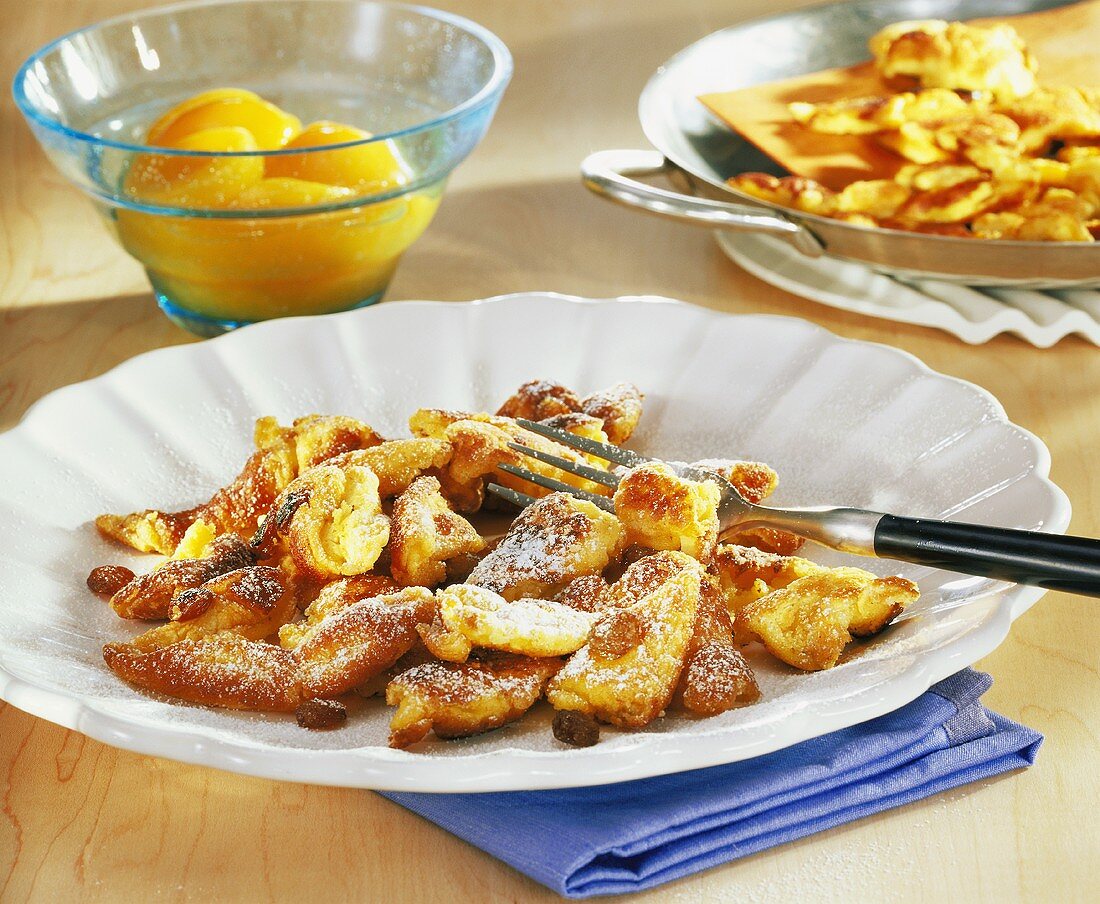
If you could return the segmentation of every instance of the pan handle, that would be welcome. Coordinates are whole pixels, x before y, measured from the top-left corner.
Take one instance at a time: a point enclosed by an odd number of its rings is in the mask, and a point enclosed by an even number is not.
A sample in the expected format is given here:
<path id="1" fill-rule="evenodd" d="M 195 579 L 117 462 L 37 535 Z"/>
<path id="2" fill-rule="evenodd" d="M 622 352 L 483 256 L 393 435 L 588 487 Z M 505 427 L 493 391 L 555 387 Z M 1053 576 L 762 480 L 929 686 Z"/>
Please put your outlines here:
<path id="1" fill-rule="evenodd" d="M 766 233 L 785 240 L 802 253 L 812 257 L 819 257 L 825 252 L 822 244 L 807 228 L 780 215 L 770 214 L 754 206 L 697 198 L 650 186 L 631 177 L 659 175 L 669 172 L 670 165 L 660 152 L 645 150 L 604 150 L 588 155 L 581 164 L 582 179 L 586 187 L 597 194 L 626 206 L 639 208 L 655 215 L 710 228 Z"/>

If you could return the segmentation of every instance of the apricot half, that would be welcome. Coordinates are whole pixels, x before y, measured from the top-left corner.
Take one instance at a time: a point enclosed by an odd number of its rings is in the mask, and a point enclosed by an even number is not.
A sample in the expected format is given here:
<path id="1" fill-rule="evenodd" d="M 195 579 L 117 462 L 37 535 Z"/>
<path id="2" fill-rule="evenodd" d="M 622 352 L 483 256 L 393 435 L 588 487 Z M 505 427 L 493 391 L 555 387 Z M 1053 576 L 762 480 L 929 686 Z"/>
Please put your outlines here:
<path id="1" fill-rule="evenodd" d="M 308 207 L 332 203 L 355 197 L 356 193 L 348 188 L 295 178 L 277 177 L 262 179 L 250 186 L 238 195 L 233 206 L 241 209 L 256 210 L 275 208 L 287 208 Z"/>
<path id="2" fill-rule="evenodd" d="M 241 192 L 262 179 L 264 171 L 262 158 L 253 156 L 210 156 L 219 152 L 253 153 L 259 149 L 251 132 L 239 126 L 221 126 L 197 131 L 179 139 L 174 149 L 197 152 L 197 156 L 146 154 L 135 158 L 128 172 L 125 187 L 128 193 L 145 201 L 183 207 L 218 208 L 230 206 Z"/>
<path id="3" fill-rule="evenodd" d="M 302 154 L 275 155 L 267 159 L 267 175 L 288 177 L 350 188 L 358 194 L 372 194 L 404 186 L 412 179 L 409 169 L 389 141 L 369 142 L 370 133 L 350 126 L 328 121 L 319 121 L 309 125 L 287 142 L 286 149 L 314 149 Z M 339 144 L 364 140 L 368 143 L 329 150 L 315 150 L 326 145 Z"/>
<path id="4" fill-rule="evenodd" d="M 250 91 L 242 89 L 216 89 L 196 96 L 176 106 L 152 125 L 146 138 L 149 144 L 165 147 L 178 147 L 180 142 L 188 136 L 200 131 L 227 126 L 241 127 L 248 130 L 256 141 L 257 150 L 275 150 L 282 147 L 302 129 L 300 120 Z"/>

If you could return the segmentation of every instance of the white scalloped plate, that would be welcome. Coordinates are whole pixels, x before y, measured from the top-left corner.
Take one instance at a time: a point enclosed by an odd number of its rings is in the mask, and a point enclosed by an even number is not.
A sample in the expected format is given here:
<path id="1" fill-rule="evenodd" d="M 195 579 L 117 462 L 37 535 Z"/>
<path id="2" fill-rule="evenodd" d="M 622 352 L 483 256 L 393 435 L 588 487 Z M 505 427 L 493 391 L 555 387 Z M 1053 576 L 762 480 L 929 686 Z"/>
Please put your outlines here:
<path id="1" fill-rule="evenodd" d="M 761 280 L 796 295 L 840 309 L 889 320 L 939 328 L 971 344 L 981 344 L 1004 332 L 1013 333 L 1036 347 L 1047 348 L 1074 334 L 1100 346 L 1100 289 L 1075 287 L 1043 290 L 1018 287 L 974 287 L 930 279 L 903 281 L 875 271 L 860 263 L 831 257 L 809 258 L 785 242 L 762 234 L 714 232 L 720 247 L 734 262 Z"/>
<path id="2" fill-rule="evenodd" d="M 233 474 L 248 452 L 252 420 L 263 413 L 286 419 L 308 412 L 341 412 L 361 417 L 385 433 L 398 434 L 416 406 L 488 409 L 528 377 L 555 378 L 584 391 L 626 378 L 648 392 L 646 414 L 632 445 L 668 457 L 743 456 L 770 461 L 781 474 L 780 503 L 844 503 L 915 515 L 949 516 L 1008 526 L 1063 532 L 1069 522 L 1069 500 L 1048 479 L 1049 453 L 1038 439 L 1010 423 L 992 396 L 969 384 L 934 373 L 909 355 L 883 346 L 841 339 L 805 321 L 767 316 L 727 316 L 660 298 L 593 301 L 536 293 L 473 303 L 394 303 L 341 315 L 268 322 L 207 342 L 143 354 L 97 379 L 57 391 L 35 405 L 20 425 L 0 438 L 0 697 L 29 712 L 125 749 L 264 777 L 353 787 L 462 792 L 575 786 L 640 778 L 756 756 L 894 710 L 941 679 L 992 651 L 1042 591 L 1001 585 L 914 566 L 863 560 L 873 571 L 900 571 L 921 583 L 923 615 L 889 629 L 851 660 L 827 672 L 798 675 L 761 655 L 752 657 L 765 697 L 756 705 L 699 722 L 671 714 L 641 733 L 606 732 L 597 747 L 567 751 L 551 738 L 545 703 L 513 726 L 462 742 L 428 742 L 414 753 L 386 748 L 387 709 L 378 700 L 364 701 L 343 729 L 325 734 L 302 731 L 290 717 L 217 711 L 150 698 L 119 682 L 101 663 L 101 645 L 138 630 L 115 616 L 82 586 L 89 568 L 110 561 L 150 564 L 100 540 L 89 521 L 97 512 L 192 505 Z M 938 612 L 936 602 L 969 594 L 984 598 L 962 608 Z M 811 556 L 834 562 L 845 558 L 818 548 Z"/>

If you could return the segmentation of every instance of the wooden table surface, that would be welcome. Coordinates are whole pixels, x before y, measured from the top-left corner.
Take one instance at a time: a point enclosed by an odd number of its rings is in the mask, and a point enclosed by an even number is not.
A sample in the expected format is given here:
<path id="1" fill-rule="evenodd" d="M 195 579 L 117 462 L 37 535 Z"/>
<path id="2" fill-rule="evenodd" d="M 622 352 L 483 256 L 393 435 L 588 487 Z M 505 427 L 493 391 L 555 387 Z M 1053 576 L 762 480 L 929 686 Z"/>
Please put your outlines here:
<path id="1" fill-rule="evenodd" d="M 441 4 L 485 23 L 505 40 L 515 55 L 516 75 L 486 141 L 458 172 L 434 225 L 406 257 L 388 298 L 470 299 L 521 290 L 549 290 L 597 297 L 656 292 L 729 312 L 757 311 L 808 318 L 844 336 L 887 343 L 913 353 L 938 370 L 972 381 L 998 395 L 1011 419 L 1042 436 L 1053 454 L 1052 476 L 1073 501 L 1075 532 L 1100 535 L 1100 351 L 1075 337 L 1042 351 L 1009 336 L 972 348 L 946 334 L 833 311 L 768 287 L 727 261 L 708 234 L 634 214 L 595 199 L 578 184 L 577 163 L 591 149 L 646 146 L 635 116 L 637 94 L 655 67 L 688 42 L 752 14 L 752 0 L 694 0 L 656 4 L 605 0 L 472 0 Z M 236 776 L 113 749 L 0 704 L 0 901 L 106 900 L 289 901 L 307 898 L 398 902 L 551 900 L 556 896 L 479 851 L 369 792 L 301 786 Z M 1054 592 L 1017 622 L 1005 644 L 978 665 L 996 677 L 987 704 L 1047 736 L 1034 768 L 941 795 L 639 895 L 637 900 L 941 901 L 1086 901 L 1100 895 L 1100 604 Z M 0 109 L 0 428 L 11 427 L 32 402 L 57 387 L 94 376 L 147 349 L 191 341 L 159 314 L 141 270 L 108 237 L 89 204 L 50 167 L 4 91 Z M 62 32 L 141 5 L 137 0 L 0 0 L 0 74 L 6 81 L 31 50 Z M 797 5 L 780 0 L 769 11 Z"/>

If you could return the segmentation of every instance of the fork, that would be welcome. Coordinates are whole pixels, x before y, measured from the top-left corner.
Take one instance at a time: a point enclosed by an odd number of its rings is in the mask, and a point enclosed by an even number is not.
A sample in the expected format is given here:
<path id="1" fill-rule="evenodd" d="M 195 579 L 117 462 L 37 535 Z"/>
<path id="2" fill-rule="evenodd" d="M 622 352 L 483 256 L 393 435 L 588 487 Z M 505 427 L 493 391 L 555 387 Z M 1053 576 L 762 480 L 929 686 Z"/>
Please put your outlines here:
<path id="1" fill-rule="evenodd" d="M 761 526 L 781 529 L 846 553 L 896 559 L 962 573 L 1100 597 L 1100 540 L 924 518 L 907 517 L 848 507 L 776 508 L 750 503 L 722 476 L 705 468 L 651 458 L 627 449 L 603 443 L 540 423 L 517 418 L 516 422 L 529 431 L 576 450 L 628 468 L 662 461 L 683 479 L 714 482 L 720 490 L 719 537 L 744 529 Z M 518 453 L 613 490 L 619 485 L 618 475 L 514 442 L 508 445 Z M 515 465 L 501 463 L 499 469 L 536 485 L 585 499 L 614 514 L 613 500 Z M 534 502 L 535 498 L 492 482 L 488 490 L 522 508 Z"/>

